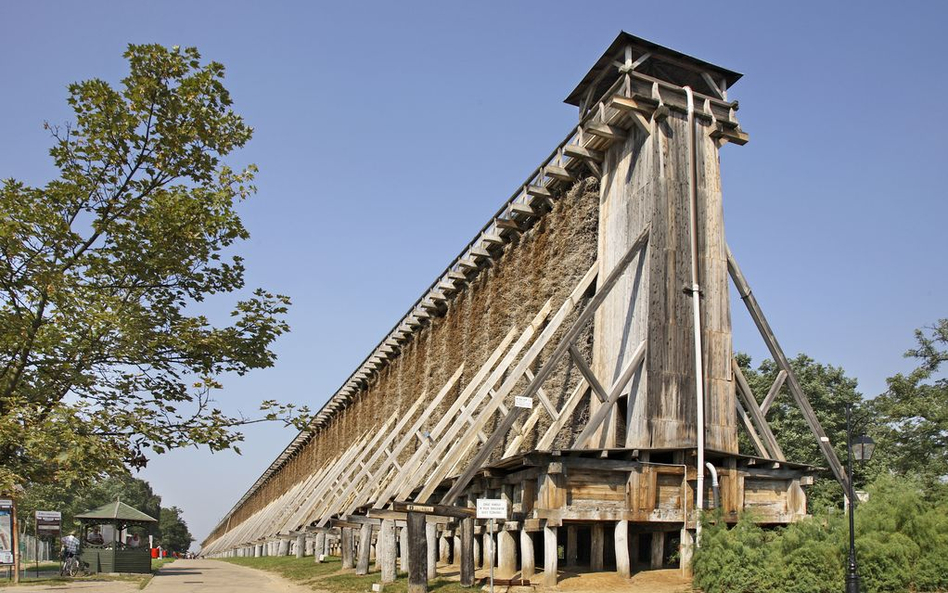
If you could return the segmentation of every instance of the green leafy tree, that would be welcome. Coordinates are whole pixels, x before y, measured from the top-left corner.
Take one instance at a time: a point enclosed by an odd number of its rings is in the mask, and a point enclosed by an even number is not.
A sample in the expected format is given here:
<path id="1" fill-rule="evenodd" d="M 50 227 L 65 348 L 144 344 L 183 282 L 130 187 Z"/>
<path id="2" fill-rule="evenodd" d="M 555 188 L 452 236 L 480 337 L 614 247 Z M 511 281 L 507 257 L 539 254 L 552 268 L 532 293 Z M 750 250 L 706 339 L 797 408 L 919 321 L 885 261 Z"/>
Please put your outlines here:
<path id="1" fill-rule="evenodd" d="M 160 538 L 161 546 L 165 549 L 179 553 L 183 553 L 187 551 L 194 539 L 181 515 L 182 510 L 175 506 L 168 508 L 161 508 L 159 524 Z"/>
<path id="2" fill-rule="evenodd" d="M 916 332 L 917 346 L 905 354 L 919 362 L 917 368 L 908 374 L 899 373 L 887 379 L 887 391 L 870 402 L 870 409 L 876 421 L 876 431 L 878 460 L 874 465 L 877 471 L 893 472 L 899 475 L 918 477 L 928 490 L 945 488 L 945 481 L 948 476 L 948 379 L 939 373 L 942 366 L 948 359 L 948 319 L 941 319 L 933 326 Z"/>
<path id="3" fill-rule="evenodd" d="M 857 388 L 857 380 L 847 376 L 842 368 L 820 363 L 802 353 L 789 362 L 839 458 L 846 462 L 846 428 L 845 409 L 847 404 L 852 404 L 857 420 L 856 430 L 864 430 L 868 416 L 863 410 L 862 397 Z M 767 419 L 788 461 L 807 464 L 826 469 L 827 463 L 806 421 L 785 384 L 768 412 Z M 827 469 L 818 475 L 814 485 L 808 488 L 808 505 L 811 510 L 821 509 L 828 505 L 839 506 L 843 500 L 842 488 Z M 738 361 L 756 397 L 761 400 L 769 390 L 780 370 L 772 360 L 766 359 L 755 369 L 751 368 L 751 359 L 745 355 L 738 355 Z M 756 454 L 747 437 L 741 434 L 741 452 Z M 857 475 L 856 487 L 865 484 L 865 475 Z"/>
<path id="4" fill-rule="evenodd" d="M 238 427 L 248 422 L 278 419 L 305 423 L 307 411 L 264 401 L 262 418 L 249 418 L 226 415 L 210 398 L 225 373 L 241 374 L 274 364 L 273 341 L 289 329 L 284 319 L 290 299 L 259 289 L 233 306 L 230 324 L 214 325 L 207 316 L 194 313 L 195 305 L 214 295 L 225 295 L 245 288 L 242 258 L 232 254 L 236 242 L 249 237 L 234 206 L 254 193 L 252 165 L 236 171 L 221 160 L 247 143 L 253 131 L 232 108 L 231 96 L 223 84 L 224 66 L 215 62 L 203 63 L 197 49 L 131 44 L 125 53 L 130 70 L 117 89 L 98 78 L 69 85 L 69 101 L 76 120 L 62 128 L 46 124 L 53 137 L 51 152 L 59 177 L 38 188 L 7 178 L 0 187 L 0 491 L 19 483 L 85 480 L 122 467 L 143 465 L 147 454 L 201 443 L 216 451 L 228 448 L 242 438 Z"/>

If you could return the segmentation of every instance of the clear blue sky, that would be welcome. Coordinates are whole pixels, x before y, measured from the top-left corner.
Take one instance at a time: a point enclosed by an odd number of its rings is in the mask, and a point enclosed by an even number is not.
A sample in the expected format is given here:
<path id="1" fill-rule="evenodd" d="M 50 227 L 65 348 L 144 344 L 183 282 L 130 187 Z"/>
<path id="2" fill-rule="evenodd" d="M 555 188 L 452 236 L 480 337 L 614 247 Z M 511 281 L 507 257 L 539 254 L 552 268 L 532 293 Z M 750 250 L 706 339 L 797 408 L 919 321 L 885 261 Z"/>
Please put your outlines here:
<path id="1" fill-rule="evenodd" d="M 41 185 L 54 173 L 46 153 L 51 142 L 41 124 L 68 120 L 65 84 L 96 76 L 116 83 L 126 72 L 122 52 L 129 42 L 197 46 L 205 57 L 225 63 L 236 107 L 256 129 L 254 141 L 231 162 L 259 165 L 259 195 L 240 208 L 253 238 L 244 245 L 250 287 L 261 286 L 293 296 L 292 333 L 279 340 L 277 367 L 228 380 L 221 401 L 228 410 L 251 411 L 260 399 L 275 398 L 319 407 L 495 210 L 576 122 L 576 109 L 561 102 L 621 29 L 746 74 L 729 94 L 741 103 L 739 117 L 752 142 L 721 150 L 728 239 L 787 353 L 805 352 L 822 362 L 843 366 L 870 398 L 884 389 L 886 376 L 911 367 L 902 357 L 916 328 L 948 315 L 946 266 L 945 115 L 948 4 L 940 3 L 731 2 L 730 4 L 626 2 L 334 2 L 4 2 L 0 10 L 0 175 Z M 243 456 L 187 450 L 155 459 L 143 473 L 168 504 L 181 506 L 195 536 L 201 539 L 295 434 L 290 428 L 258 427 L 248 430 Z M 764 352 L 739 304 L 734 308 L 735 346 L 760 360 Z"/>

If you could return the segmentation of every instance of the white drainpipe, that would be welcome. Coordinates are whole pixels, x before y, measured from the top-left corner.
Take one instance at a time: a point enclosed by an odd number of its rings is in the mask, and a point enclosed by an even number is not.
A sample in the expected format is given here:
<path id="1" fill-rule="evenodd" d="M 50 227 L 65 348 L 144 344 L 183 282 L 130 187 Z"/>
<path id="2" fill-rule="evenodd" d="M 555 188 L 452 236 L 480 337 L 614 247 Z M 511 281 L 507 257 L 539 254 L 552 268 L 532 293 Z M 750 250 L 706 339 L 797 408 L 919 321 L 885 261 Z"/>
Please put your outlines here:
<path id="1" fill-rule="evenodd" d="M 692 89 L 686 85 L 684 89 L 687 95 L 689 158 L 689 183 L 691 202 L 691 244 L 692 284 L 691 288 L 693 307 L 695 373 L 697 434 L 697 465 L 696 540 L 696 546 L 700 546 L 701 526 L 698 514 L 704 507 L 704 395 L 700 305 L 700 289 L 698 271 L 698 261 L 697 212 L 698 202 L 696 162 L 696 124 L 694 114 L 694 99 Z"/>

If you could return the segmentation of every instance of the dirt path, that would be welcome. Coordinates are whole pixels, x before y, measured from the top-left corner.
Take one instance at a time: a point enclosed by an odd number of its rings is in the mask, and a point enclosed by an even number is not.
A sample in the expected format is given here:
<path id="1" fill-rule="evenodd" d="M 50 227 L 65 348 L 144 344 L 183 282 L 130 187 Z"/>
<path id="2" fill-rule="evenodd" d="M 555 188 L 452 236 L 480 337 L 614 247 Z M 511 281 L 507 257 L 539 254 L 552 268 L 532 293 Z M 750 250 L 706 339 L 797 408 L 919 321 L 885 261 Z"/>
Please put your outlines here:
<path id="1" fill-rule="evenodd" d="M 312 593 L 312 590 L 294 584 L 274 574 L 235 565 L 230 563 L 211 560 L 195 559 L 197 560 L 178 560 L 161 568 L 158 574 L 144 590 L 149 593 Z"/>

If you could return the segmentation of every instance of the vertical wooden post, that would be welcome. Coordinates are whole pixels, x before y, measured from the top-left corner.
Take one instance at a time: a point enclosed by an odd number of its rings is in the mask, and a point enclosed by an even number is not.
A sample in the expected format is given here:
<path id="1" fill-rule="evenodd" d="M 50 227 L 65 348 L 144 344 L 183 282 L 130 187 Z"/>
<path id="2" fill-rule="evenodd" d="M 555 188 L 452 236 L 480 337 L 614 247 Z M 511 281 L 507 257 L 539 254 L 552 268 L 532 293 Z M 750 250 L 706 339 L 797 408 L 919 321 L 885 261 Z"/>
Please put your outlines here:
<path id="1" fill-rule="evenodd" d="M 380 558 L 381 578 L 381 583 L 390 583 L 395 581 L 397 573 L 396 566 L 396 557 L 395 524 L 393 520 L 382 520 L 379 534 L 378 557 Z"/>
<path id="2" fill-rule="evenodd" d="M 360 575 L 364 575 L 368 574 L 371 551 L 372 525 L 368 523 L 363 523 L 360 530 L 355 574 Z"/>
<path id="3" fill-rule="evenodd" d="M 521 567 L 521 578 L 529 580 L 535 573 L 535 554 L 532 534 L 524 529 L 520 529 L 520 545 Z"/>
<path id="4" fill-rule="evenodd" d="M 575 566 L 578 562 L 577 530 L 576 525 L 568 525 L 566 528 L 567 538 L 565 560 L 565 564 L 568 566 Z"/>
<path id="5" fill-rule="evenodd" d="M 14 554 L 13 577 L 13 583 L 17 585 L 20 581 L 20 560 L 19 537 L 17 521 L 16 504 L 16 499 L 11 497 L 12 502 L 11 511 L 11 526 L 12 530 L 11 537 L 11 546 Z"/>
<path id="6" fill-rule="evenodd" d="M 353 532 L 351 527 L 342 527 L 341 532 L 341 565 L 343 569 L 350 569 L 354 568 L 353 553 Z"/>
<path id="7" fill-rule="evenodd" d="M 694 540 L 692 532 L 685 527 L 681 528 L 680 545 L 680 570 L 683 577 L 692 577 L 692 561 L 694 548 L 693 544 Z"/>
<path id="8" fill-rule="evenodd" d="M 408 529 L 407 525 L 400 529 L 399 534 L 400 564 L 401 571 L 407 573 L 410 571 L 409 566 L 409 544 Z"/>
<path id="9" fill-rule="evenodd" d="M 545 526 L 543 531 L 544 535 L 544 565 L 543 586 L 553 587 L 557 585 L 558 554 L 557 537 L 557 527 Z"/>
<path id="10" fill-rule="evenodd" d="M 428 548 L 426 516 L 420 513 L 408 512 L 407 517 L 408 557 L 408 593 L 427 593 L 427 583 L 428 579 L 427 566 Z"/>
<path id="11" fill-rule="evenodd" d="M 592 523 L 591 530 L 590 568 L 593 571 L 602 571 L 604 562 L 604 528 L 601 522 Z"/>
<path id="12" fill-rule="evenodd" d="M 621 520 L 615 523 L 615 531 L 614 538 L 617 575 L 626 579 L 631 577 L 631 563 L 629 555 L 629 547 L 628 543 L 629 531 L 629 525 L 627 520 Z"/>
<path id="13" fill-rule="evenodd" d="M 474 583 L 474 517 L 470 517 L 460 520 L 460 527 L 459 550 L 456 550 L 456 554 L 459 558 L 460 566 L 460 583 L 462 587 L 472 587 Z"/>
<path id="14" fill-rule="evenodd" d="M 428 580 L 436 578 L 437 574 L 437 524 L 433 523 L 426 523 L 425 527 L 426 543 L 426 572 Z"/>
<path id="15" fill-rule="evenodd" d="M 651 569 L 662 569 L 664 562 L 664 552 L 665 532 L 660 531 L 652 533 L 651 556 Z"/>

